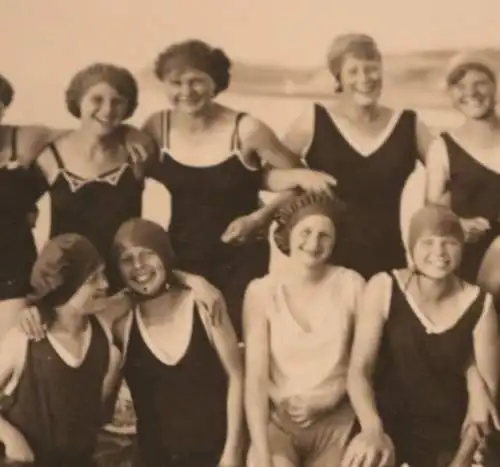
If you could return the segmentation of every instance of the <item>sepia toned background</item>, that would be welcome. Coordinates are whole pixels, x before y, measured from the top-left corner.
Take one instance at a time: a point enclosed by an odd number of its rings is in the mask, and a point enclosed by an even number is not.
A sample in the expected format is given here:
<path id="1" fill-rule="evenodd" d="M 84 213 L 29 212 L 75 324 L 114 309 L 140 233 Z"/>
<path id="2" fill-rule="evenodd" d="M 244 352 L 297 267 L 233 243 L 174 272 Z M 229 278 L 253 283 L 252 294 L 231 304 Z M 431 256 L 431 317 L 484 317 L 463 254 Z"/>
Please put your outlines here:
<path id="1" fill-rule="evenodd" d="M 457 124 L 460 118 L 451 110 L 442 85 L 442 77 L 447 60 L 458 50 L 485 49 L 500 66 L 500 1 L 494 0 L 347 0 L 198 0 L 0 0 L 1 36 L 0 44 L 1 72 L 12 81 L 16 90 L 15 99 L 5 118 L 12 123 L 42 123 L 57 127 L 70 127 L 78 123 L 67 114 L 64 102 L 64 91 L 72 75 L 81 68 L 97 61 L 106 61 L 125 66 L 135 73 L 141 87 L 140 106 L 130 122 L 140 125 L 150 113 L 167 106 L 161 87 L 152 74 L 153 63 L 158 52 L 170 43 L 188 38 L 200 38 L 224 49 L 233 60 L 231 88 L 219 98 L 229 105 L 253 114 L 268 123 L 281 135 L 303 107 L 315 100 L 332 99 L 333 84 L 325 68 L 325 54 L 334 35 L 347 32 L 366 32 L 377 40 L 384 55 L 385 81 L 384 99 L 392 106 L 414 108 L 435 131 Z M 417 173 L 408 199 L 418 198 L 421 179 Z M 159 215 L 167 215 L 163 204 L 158 203 Z M 110 446 L 111 452 L 117 446 L 114 439 Z"/>

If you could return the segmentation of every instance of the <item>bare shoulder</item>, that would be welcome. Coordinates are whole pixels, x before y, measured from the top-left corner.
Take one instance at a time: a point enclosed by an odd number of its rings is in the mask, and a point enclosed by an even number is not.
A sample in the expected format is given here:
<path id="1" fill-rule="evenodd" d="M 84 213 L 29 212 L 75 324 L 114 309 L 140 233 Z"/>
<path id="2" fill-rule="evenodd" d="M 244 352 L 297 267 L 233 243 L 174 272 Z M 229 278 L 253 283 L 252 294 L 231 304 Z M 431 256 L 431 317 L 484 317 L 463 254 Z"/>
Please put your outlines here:
<path id="1" fill-rule="evenodd" d="M 14 326 L 3 337 L 0 342 L 0 351 L 5 358 L 8 354 L 14 356 L 19 354 L 28 345 L 29 339 L 19 326 Z"/>
<path id="2" fill-rule="evenodd" d="M 274 279 L 269 275 L 252 280 L 246 289 L 244 301 L 244 314 L 248 314 L 247 318 L 257 316 L 261 317 L 264 316 L 270 299 L 272 299 Z"/>

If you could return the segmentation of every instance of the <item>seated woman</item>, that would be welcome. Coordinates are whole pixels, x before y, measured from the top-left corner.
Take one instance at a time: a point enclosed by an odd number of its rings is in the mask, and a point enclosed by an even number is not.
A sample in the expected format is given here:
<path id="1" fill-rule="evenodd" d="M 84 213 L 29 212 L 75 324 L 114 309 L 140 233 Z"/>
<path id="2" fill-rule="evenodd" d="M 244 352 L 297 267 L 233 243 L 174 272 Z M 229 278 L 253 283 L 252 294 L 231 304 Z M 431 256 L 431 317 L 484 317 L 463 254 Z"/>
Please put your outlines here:
<path id="1" fill-rule="evenodd" d="M 355 417 L 346 394 L 347 368 L 356 310 L 365 282 L 358 273 L 339 266 L 330 265 L 328 261 L 337 240 L 342 234 L 344 207 L 336 199 L 323 195 L 306 193 L 288 202 L 278 211 L 275 238 L 277 245 L 289 258 L 288 272 L 280 277 L 269 275 L 253 281 L 247 289 L 244 304 L 244 326 L 246 350 L 246 410 L 252 445 L 249 455 L 249 465 L 257 467 L 330 466 L 339 464 L 355 424 Z"/>
<path id="2" fill-rule="evenodd" d="M 103 262 L 96 250 L 87 240 L 77 234 L 67 234 L 56 237 L 45 246 L 34 266 L 31 278 L 33 294 L 30 298 L 37 305 L 48 328 L 47 338 L 38 342 L 31 342 L 15 327 L 6 334 L 0 352 L 0 385 L 10 401 L 3 405 L 0 417 L 0 440 L 5 448 L 5 465 L 13 465 L 17 462 L 32 462 L 38 467 L 90 467 L 98 431 L 102 423 L 103 399 L 109 394 L 118 373 L 120 354 L 111 344 L 111 336 L 94 315 L 94 301 L 105 294 L 107 286 Z"/>
<path id="3" fill-rule="evenodd" d="M 489 415 L 477 410 L 479 394 L 472 389 L 473 375 L 481 377 L 492 400 L 496 397 L 499 373 L 497 319 L 491 296 L 475 285 L 469 284 L 457 276 L 464 242 L 464 235 L 459 219 L 446 207 L 429 205 L 416 213 L 411 220 L 408 241 L 412 267 L 378 274 L 371 279 L 366 288 L 357 322 L 348 380 L 348 391 L 361 426 L 361 432 L 351 444 L 343 465 L 355 466 L 370 465 L 366 458 L 378 453 L 377 463 L 388 459 L 393 441 L 398 466 L 405 462 L 412 467 L 448 467 L 459 447 L 464 423 L 485 423 Z M 477 368 L 469 364 L 476 361 Z"/>
<path id="4" fill-rule="evenodd" d="M 234 330 L 225 311 L 215 326 L 196 305 L 192 291 L 178 281 L 172 271 L 174 260 L 168 234 L 158 225 L 142 219 L 134 219 L 125 223 L 116 234 L 114 242 L 116 256 L 123 279 L 130 291 L 134 309 L 121 318 L 115 319 L 121 313 L 108 313 L 113 322 L 113 334 L 124 355 L 123 372 L 131 393 L 137 416 L 137 429 L 139 450 L 144 467 L 178 467 L 234 466 L 241 465 L 243 414 L 243 379 L 241 359 Z"/>

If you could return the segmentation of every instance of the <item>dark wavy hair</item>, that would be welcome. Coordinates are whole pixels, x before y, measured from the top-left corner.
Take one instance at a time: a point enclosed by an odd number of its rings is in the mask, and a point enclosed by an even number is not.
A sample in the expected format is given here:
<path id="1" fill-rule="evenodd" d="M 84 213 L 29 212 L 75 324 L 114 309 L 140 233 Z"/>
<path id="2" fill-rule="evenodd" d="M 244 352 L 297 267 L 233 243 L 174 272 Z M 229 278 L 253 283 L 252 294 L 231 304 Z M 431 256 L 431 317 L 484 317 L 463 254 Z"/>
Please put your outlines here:
<path id="1" fill-rule="evenodd" d="M 9 107 L 12 102 L 14 95 L 14 89 L 10 81 L 4 76 L 0 74 L 0 101 L 4 107 Z"/>
<path id="2" fill-rule="evenodd" d="M 189 40 L 171 45 L 159 54 L 155 63 L 155 75 L 159 80 L 163 80 L 168 73 L 173 70 L 186 67 L 191 67 L 207 73 L 213 80 L 216 88 L 215 93 L 217 94 L 227 89 L 230 83 L 230 77 L 231 61 L 222 49 L 213 47 L 203 41 L 197 40 Z"/>
<path id="3" fill-rule="evenodd" d="M 72 78 L 66 92 L 66 105 L 69 112 L 76 118 L 80 118 L 80 105 L 83 95 L 87 92 L 90 87 L 101 82 L 106 82 L 115 89 L 122 96 L 127 99 L 127 108 L 124 120 L 132 116 L 136 109 L 138 104 L 138 96 L 139 92 L 137 83 L 131 72 L 125 68 L 105 63 L 96 63 L 81 70 Z"/>

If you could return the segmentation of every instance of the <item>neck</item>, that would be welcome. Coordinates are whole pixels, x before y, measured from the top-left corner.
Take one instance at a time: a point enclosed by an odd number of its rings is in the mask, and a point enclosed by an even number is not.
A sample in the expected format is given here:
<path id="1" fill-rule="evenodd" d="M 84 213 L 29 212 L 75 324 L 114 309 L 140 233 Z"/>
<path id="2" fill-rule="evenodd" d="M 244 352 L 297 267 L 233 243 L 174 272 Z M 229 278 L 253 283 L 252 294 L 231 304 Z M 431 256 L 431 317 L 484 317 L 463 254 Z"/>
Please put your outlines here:
<path id="1" fill-rule="evenodd" d="M 422 299 L 427 302 L 438 302 L 448 295 L 453 288 L 456 282 L 455 276 L 450 274 L 450 275 L 442 279 L 433 279 L 419 274 L 416 276 L 419 293 Z"/>
<path id="2" fill-rule="evenodd" d="M 467 131 L 475 134 L 479 138 L 486 137 L 494 133 L 498 133 L 500 130 L 500 119 L 498 115 L 494 112 L 492 112 L 491 115 L 481 119 L 467 119 L 464 125 L 464 127 Z"/>
<path id="3" fill-rule="evenodd" d="M 149 318 L 160 316 L 167 316 L 171 314 L 171 312 L 175 311 L 175 306 L 173 306 L 181 290 L 173 287 L 172 287 L 155 297 L 144 299 L 140 304 L 141 313 L 144 317 Z"/>
<path id="4" fill-rule="evenodd" d="M 342 101 L 342 106 L 344 111 L 352 120 L 360 122 L 371 122 L 376 120 L 380 115 L 380 107 L 377 102 L 370 105 L 364 106 L 357 105 L 349 99 L 344 98 Z"/>
<path id="5" fill-rule="evenodd" d="M 209 104 L 195 113 L 186 113 L 173 111 L 177 122 L 183 129 L 194 133 L 203 131 L 210 127 L 219 114 L 219 107 L 215 104 Z"/>
<path id="6" fill-rule="evenodd" d="M 69 306 L 62 306 L 57 311 L 57 317 L 51 327 L 55 331 L 62 331 L 73 336 L 80 335 L 85 329 L 88 323 L 88 317 L 80 314 L 76 314 L 73 309 Z"/>
<path id="7" fill-rule="evenodd" d="M 115 143 L 115 139 L 113 137 L 113 132 L 102 135 L 97 134 L 89 128 L 83 126 L 75 132 L 77 139 L 79 143 L 82 147 L 87 149 L 90 154 L 101 151 L 105 150 L 109 150 Z"/>
<path id="8" fill-rule="evenodd" d="M 290 282 L 295 283 L 299 283 L 307 285 L 311 285 L 315 284 L 319 282 L 323 279 L 326 274 L 328 270 L 328 266 L 326 264 L 322 264 L 322 265 L 312 268 L 305 267 L 301 265 L 294 268 L 290 268 L 288 275 Z"/>

